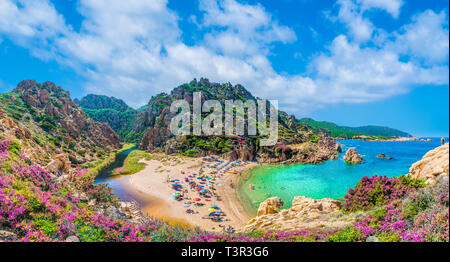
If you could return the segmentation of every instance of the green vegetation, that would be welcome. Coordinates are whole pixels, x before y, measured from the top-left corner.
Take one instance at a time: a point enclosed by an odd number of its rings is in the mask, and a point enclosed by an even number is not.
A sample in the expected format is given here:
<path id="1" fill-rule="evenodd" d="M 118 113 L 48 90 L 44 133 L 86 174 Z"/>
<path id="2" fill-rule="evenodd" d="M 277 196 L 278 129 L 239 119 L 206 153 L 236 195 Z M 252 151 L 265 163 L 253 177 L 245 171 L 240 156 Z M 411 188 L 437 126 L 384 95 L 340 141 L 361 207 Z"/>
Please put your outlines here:
<path id="1" fill-rule="evenodd" d="M 348 139 L 379 139 L 383 140 L 390 139 L 394 137 L 411 137 L 411 135 L 405 132 L 395 129 L 387 127 L 375 126 L 349 127 L 343 126 L 339 126 L 334 123 L 325 121 L 316 121 L 310 118 L 304 118 L 299 121 L 308 125 L 314 128 L 318 131 L 323 132 L 330 136 Z"/>
<path id="2" fill-rule="evenodd" d="M 141 163 L 139 162 L 141 159 L 150 160 L 150 154 L 146 152 L 139 150 L 135 150 L 130 153 L 126 158 L 122 167 L 118 168 L 114 171 L 114 175 L 130 175 L 138 172 L 144 169 L 146 165 L 145 163 Z"/>
<path id="3" fill-rule="evenodd" d="M 89 117 L 99 122 L 108 123 L 113 130 L 119 135 L 122 141 L 133 143 L 138 143 L 141 141 L 144 131 L 136 131 L 137 123 L 139 119 L 139 112 L 136 110 L 128 106 L 123 100 L 112 97 L 106 97 L 108 96 L 90 94 L 84 97 L 80 100 L 76 99 L 74 100 L 83 110 Z"/>
<path id="4" fill-rule="evenodd" d="M 328 238 L 328 242 L 356 242 L 360 240 L 362 236 L 360 232 L 350 227 L 348 227 L 343 230 L 335 233 L 334 234 L 330 234 Z"/>

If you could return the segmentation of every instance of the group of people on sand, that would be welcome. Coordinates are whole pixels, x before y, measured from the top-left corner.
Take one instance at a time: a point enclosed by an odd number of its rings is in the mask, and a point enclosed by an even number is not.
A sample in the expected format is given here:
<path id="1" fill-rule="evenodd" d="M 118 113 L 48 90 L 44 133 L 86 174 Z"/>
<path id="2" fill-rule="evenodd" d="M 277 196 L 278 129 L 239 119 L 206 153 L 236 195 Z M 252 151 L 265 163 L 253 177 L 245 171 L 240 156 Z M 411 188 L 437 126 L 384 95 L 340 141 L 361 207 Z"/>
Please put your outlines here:
<path id="1" fill-rule="evenodd" d="M 167 177 L 167 182 L 173 191 L 172 197 L 186 208 L 185 212 L 192 215 L 199 214 L 195 209 L 206 205 L 210 203 L 207 214 L 203 214 L 202 219 L 207 219 L 219 223 L 228 222 L 227 216 L 217 204 L 213 203 L 222 201 L 221 197 L 217 192 L 217 187 L 222 186 L 221 184 L 217 183 L 217 180 L 225 175 L 233 175 L 241 172 L 241 167 L 248 163 L 237 160 L 235 161 L 225 161 L 211 157 L 207 157 L 203 159 L 200 167 L 197 172 L 189 172 L 181 171 L 185 178 L 177 179 L 171 179 Z M 223 232 L 233 233 L 236 230 L 230 225 L 227 226 L 219 224 L 219 226 Z"/>

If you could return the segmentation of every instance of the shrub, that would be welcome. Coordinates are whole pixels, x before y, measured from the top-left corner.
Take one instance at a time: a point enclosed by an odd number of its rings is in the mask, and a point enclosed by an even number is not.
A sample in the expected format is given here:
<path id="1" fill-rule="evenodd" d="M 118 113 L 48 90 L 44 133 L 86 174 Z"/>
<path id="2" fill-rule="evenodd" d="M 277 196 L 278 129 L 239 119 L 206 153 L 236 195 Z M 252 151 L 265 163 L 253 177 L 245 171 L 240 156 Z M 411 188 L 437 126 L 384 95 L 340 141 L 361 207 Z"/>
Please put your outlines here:
<path id="1" fill-rule="evenodd" d="M 78 238 L 79 238 L 81 242 L 100 242 L 104 240 L 105 234 L 101 229 L 96 228 L 89 226 L 85 226 L 81 227 L 78 233 Z"/>
<path id="2" fill-rule="evenodd" d="M 53 235 L 57 232 L 58 228 L 54 225 L 52 221 L 45 219 L 38 219 L 34 221 L 33 220 L 33 224 L 42 231 L 42 233 L 48 236 L 52 236 Z"/>
<path id="3" fill-rule="evenodd" d="M 21 144 L 16 140 L 12 141 L 9 145 L 9 150 L 12 154 L 17 155 L 19 155 L 21 148 Z"/>
<path id="4" fill-rule="evenodd" d="M 186 156 L 191 157 L 195 157 L 199 152 L 199 150 L 197 149 L 190 149 L 184 152 L 185 157 Z"/>
<path id="5" fill-rule="evenodd" d="M 344 196 L 346 200 L 343 206 L 343 210 L 351 212 L 359 210 L 367 210 L 377 206 L 381 206 L 395 201 L 400 200 L 410 192 L 413 188 L 409 187 L 404 184 L 396 177 L 390 178 L 383 176 L 374 175 L 372 178 L 364 177 L 358 182 L 354 189 L 349 189 L 348 193 Z M 408 185 L 416 185 L 416 182 L 409 181 Z"/>
<path id="6" fill-rule="evenodd" d="M 390 234 L 388 233 L 382 233 L 376 236 L 378 238 L 379 242 L 398 242 L 400 241 L 400 237 L 395 233 Z"/>
<path id="7" fill-rule="evenodd" d="M 343 230 L 329 235 L 328 240 L 328 242 L 355 242 L 360 241 L 362 236 L 360 232 L 350 227 L 348 227 Z"/>

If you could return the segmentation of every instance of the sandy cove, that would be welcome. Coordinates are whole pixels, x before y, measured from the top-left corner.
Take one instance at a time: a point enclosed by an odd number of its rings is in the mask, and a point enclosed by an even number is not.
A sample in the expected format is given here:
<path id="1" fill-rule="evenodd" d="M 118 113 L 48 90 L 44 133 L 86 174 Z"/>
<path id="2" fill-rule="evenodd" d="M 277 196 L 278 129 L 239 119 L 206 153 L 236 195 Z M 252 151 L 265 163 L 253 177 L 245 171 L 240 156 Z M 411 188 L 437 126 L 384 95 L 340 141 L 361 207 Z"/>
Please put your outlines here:
<path id="1" fill-rule="evenodd" d="M 193 226 L 207 231 L 224 232 L 226 228 L 241 229 L 251 218 L 241 204 L 238 198 L 236 189 L 241 173 L 258 164 L 245 162 L 238 163 L 233 162 L 222 168 L 228 161 L 221 158 L 211 162 L 205 161 L 201 158 L 191 158 L 158 154 L 152 154 L 152 160 L 140 160 L 148 165 L 145 169 L 128 177 L 125 185 L 134 195 L 141 196 L 142 210 L 150 216 L 161 219 L 173 224 Z M 227 216 L 220 216 L 221 222 L 212 221 L 209 216 L 212 204 L 219 205 L 217 211 L 221 211 Z M 191 185 L 192 182 L 210 189 L 209 198 L 200 195 L 196 187 Z M 183 196 L 183 200 L 177 201 L 173 195 L 176 191 L 172 186 L 175 182 L 183 187 L 179 191 Z M 197 179 L 203 169 L 204 181 Z M 202 201 L 194 201 L 199 197 Z M 234 163 L 235 167 L 228 167 Z M 210 167 L 217 165 L 217 169 Z M 203 203 L 203 206 L 196 206 Z M 187 213 L 188 209 L 192 213 Z"/>

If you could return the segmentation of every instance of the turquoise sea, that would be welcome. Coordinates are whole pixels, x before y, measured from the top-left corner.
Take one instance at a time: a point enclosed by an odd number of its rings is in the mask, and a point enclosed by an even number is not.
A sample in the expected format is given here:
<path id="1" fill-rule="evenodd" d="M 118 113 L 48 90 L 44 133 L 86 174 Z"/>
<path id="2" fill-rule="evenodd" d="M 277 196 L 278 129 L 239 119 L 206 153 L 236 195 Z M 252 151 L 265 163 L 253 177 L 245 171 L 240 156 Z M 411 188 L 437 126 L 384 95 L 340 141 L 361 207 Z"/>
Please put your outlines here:
<path id="1" fill-rule="evenodd" d="M 355 186 L 362 177 L 375 175 L 398 176 L 408 173 L 411 165 L 422 158 L 424 154 L 430 150 L 440 146 L 440 138 L 433 138 L 433 141 L 378 142 L 353 140 L 343 140 L 337 141 L 342 144 L 343 152 L 337 160 L 329 160 L 321 164 L 315 165 L 308 164 L 304 165 L 274 166 L 262 166 L 251 170 L 249 177 L 239 187 L 239 196 L 250 213 L 255 213 L 260 203 L 269 197 L 278 196 L 284 201 L 286 209 L 290 207 L 294 196 L 304 196 L 319 199 L 327 197 L 336 199 L 343 198 L 349 189 Z M 346 163 L 342 158 L 348 148 L 355 148 L 358 153 L 364 155 L 364 163 L 352 165 Z M 393 158 L 392 160 L 376 158 L 381 153 Z M 250 184 L 254 185 L 254 190 L 250 189 Z"/>

